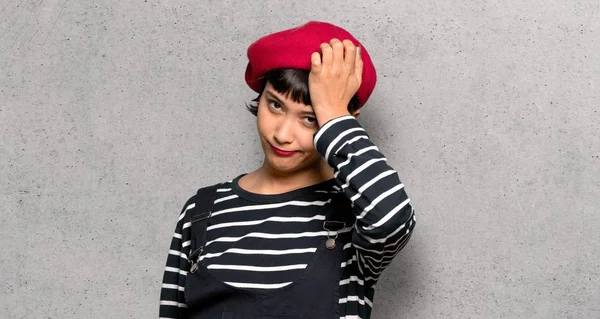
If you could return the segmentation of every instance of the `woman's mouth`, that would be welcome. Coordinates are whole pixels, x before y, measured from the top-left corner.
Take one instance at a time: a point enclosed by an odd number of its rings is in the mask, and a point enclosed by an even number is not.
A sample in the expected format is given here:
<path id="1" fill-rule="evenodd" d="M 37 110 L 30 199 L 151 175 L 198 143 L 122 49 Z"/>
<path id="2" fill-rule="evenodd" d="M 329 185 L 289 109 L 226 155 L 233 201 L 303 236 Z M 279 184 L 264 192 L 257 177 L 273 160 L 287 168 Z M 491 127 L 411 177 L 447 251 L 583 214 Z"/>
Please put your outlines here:
<path id="1" fill-rule="evenodd" d="M 294 155 L 298 151 L 287 151 L 279 149 L 271 145 L 270 144 L 271 148 L 275 154 L 281 156 L 286 157 Z"/>

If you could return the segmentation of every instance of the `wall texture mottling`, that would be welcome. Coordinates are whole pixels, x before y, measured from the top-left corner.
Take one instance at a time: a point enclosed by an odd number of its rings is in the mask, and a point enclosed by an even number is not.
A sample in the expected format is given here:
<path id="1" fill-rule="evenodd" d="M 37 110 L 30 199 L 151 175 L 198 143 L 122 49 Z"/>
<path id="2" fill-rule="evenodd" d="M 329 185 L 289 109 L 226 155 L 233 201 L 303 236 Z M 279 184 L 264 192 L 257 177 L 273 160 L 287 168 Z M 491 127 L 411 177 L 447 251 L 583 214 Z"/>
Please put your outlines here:
<path id="1" fill-rule="evenodd" d="M 377 68 L 380 81 L 359 119 L 400 176 L 416 210 L 418 224 L 412 239 L 379 281 L 373 318 L 600 318 L 600 4 L 599 0 L 557 1 L 327 1 L 176 1 L 139 0 L 135 1 L 1 0 L 0 9 L 0 318 L 157 318 L 160 284 L 168 247 L 180 208 L 196 189 L 255 169 L 262 160 L 253 117 L 243 104 L 256 96 L 243 82 L 247 46 L 260 36 L 314 20 L 328 21 L 346 28 L 365 44 Z"/>

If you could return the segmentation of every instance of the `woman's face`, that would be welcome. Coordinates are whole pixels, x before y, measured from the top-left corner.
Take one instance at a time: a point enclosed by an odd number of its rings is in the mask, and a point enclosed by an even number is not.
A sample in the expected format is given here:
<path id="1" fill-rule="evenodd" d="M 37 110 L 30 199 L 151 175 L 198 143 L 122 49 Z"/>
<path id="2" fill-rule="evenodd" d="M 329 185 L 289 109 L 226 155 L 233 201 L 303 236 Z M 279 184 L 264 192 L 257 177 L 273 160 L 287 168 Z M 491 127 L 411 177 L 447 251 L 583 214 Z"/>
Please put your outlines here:
<path id="1" fill-rule="evenodd" d="M 257 123 L 258 132 L 265 157 L 265 161 L 274 169 L 281 172 L 291 173 L 309 169 L 319 169 L 322 157 L 313 146 L 313 135 L 319 129 L 315 114 L 311 106 L 301 103 L 297 103 L 274 90 L 268 81 L 258 104 Z M 278 153 L 273 147 L 285 151 L 293 151 L 291 155 Z"/>

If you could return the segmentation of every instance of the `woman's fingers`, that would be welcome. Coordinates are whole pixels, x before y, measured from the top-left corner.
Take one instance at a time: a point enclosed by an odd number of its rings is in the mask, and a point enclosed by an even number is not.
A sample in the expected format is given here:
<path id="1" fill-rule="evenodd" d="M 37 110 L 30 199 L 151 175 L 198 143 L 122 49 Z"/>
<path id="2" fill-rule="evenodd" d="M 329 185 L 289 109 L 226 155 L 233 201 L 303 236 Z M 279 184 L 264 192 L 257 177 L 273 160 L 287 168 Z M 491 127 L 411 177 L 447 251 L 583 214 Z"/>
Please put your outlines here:
<path id="1" fill-rule="evenodd" d="M 336 38 L 332 38 L 329 43 L 333 51 L 333 61 L 331 70 L 334 75 L 340 75 L 344 70 L 344 44 L 340 40 Z"/>
<path id="2" fill-rule="evenodd" d="M 358 66 L 357 62 L 362 60 L 359 55 L 358 48 L 350 40 L 346 39 L 342 41 L 336 38 L 332 38 L 329 43 L 321 43 L 320 47 L 321 55 L 320 61 L 321 67 L 320 69 L 335 75 L 339 75 L 343 74 L 351 75 L 357 72 L 356 68 Z M 316 62 L 316 56 L 311 56 L 311 61 Z"/>
<path id="3" fill-rule="evenodd" d="M 338 109 L 342 112 L 346 110 L 349 102 L 360 86 L 362 79 L 362 72 L 363 64 L 360 54 L 360 48 L 355 47 L 351 40 L 345 39 L 344 41 L 334 38 L 328 42 L 323 42 L 320 46 L 320 52 L 313 52 L 311 55 L 311 70 L 309 76 L 309 90 L 311 94 L 311 100 L 315 109 L 329 108 L 330 107 Z"/>
<path id="4" fill-rule="evenodd" d="M 356 51 L 355 60 L 353 71 L 358 80 L 358 83 L 359 87 L 362 82 L 362 76 L 363 72 L 364 62 L 362 59 L 361 52 L 362 48 L 359 46 Z"/>
<path id="5" fill-rule="evenodd" d="M 322 68 L 321 54 L 318 52 L 313 52 L 311 55 L 311 72 L 318 74 L 321 72 Z"/>
<path id="6" fill-rule="evenodd" d="M 327 43 L 322 43 L 320 46 L 322 58 L 322 62 L 323 70 L 327 70 L 327 71 L 331 68 L 333 61 L 333 48 Z"/>
<path id="7" fill-rule="evenodd" d="M 344 40 L 343 43 L 344 48 L 345 52 L 344 57 L 344 67 L 351 76 L 354 72 L 355 65 L 356 59 L 356 48 L 352 42 L 352 41 L 348 40 Z"/>
<path id="8" fill-rule="evenodd" d="M 341 41 L 336 38 L 332 38 L 329 43 L 323 42 L 320 46 L 320 52 L 313 52 L 311 56 L 311 73 L 318 75 L 342 79 L 347 85 L 353 86 L 359 86 L 362 82 L 362 73 L 364 64 L 360 52 L 361 48 L 354 45 L 352 41 L 347 39 Z"/>

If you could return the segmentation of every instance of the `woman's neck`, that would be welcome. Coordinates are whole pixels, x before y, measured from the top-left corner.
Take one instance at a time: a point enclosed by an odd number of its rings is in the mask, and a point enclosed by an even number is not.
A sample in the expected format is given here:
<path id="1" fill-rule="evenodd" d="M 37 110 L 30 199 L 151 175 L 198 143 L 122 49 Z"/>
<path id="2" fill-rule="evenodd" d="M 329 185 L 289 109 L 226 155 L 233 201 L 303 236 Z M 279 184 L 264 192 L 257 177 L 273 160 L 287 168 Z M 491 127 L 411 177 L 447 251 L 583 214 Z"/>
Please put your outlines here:
<path id="1" fill-rule="evenodd" d="M 238 182 L 240 187 L 250 192 L 261 194 L 280 194 L 308 186 L 320 183 L 333 178 L 333 169 L 327 165 L 324 161 L 320 161 L 318 167 L 314 167 L 303 171 L 293 173 L 293 174 L 275 171 L 264 165 L 252 172 L 242 177 Z"/>

